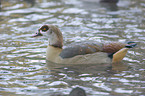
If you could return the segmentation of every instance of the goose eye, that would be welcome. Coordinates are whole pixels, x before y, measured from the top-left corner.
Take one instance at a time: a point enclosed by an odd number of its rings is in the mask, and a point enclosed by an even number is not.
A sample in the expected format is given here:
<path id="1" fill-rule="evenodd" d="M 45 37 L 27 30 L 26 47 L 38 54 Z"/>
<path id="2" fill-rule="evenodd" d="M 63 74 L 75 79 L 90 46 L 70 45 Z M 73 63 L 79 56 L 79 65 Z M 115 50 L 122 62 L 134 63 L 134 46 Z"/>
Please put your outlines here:
<path id="1" fill-rule="evenodd" d="M 42 31 L 46 31 L 46 27 L 45 29 L 44 27 Z"/>
<path id="2" fill-rule="evenodd" d="M 46 32 L 48 29 L 49 28 L 43 28 L 42 31 Z"/>
<path id="3" fill-rule="evenodd" d="M 45 32 L 49 29 L 48 26 L 45 25 L 40 29 Z"/>

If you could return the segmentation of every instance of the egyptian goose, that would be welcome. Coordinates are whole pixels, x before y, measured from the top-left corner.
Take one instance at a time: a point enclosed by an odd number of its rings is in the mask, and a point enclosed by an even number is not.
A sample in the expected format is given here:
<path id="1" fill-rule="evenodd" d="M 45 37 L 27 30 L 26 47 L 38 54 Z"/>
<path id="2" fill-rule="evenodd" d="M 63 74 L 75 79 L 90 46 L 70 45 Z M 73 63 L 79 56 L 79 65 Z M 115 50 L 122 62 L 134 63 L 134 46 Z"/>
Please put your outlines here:
<path id="1" fill-rule="evenodd" d="M 90 41 L 81 43 L 73 44 L 69 45 L 68 47 L 63 49 L 63 38 L 62 33 L 56 26 L 52 25 L 44 25 L 38 29 L 38 31 L 33 37 L 41 36 L 46 35 L 48 36 L 49 44 L 47 48 L 46 57 L 47 60 L 54 63 L 67 64 L 89 64 L 104 63 L 119 62 L 123 59 L 126 54 L 128 50 L 128 49 L 132 48 L 136 46 L 136 43 L 134 42 L 129 42 L 126 44 L 117 42 L 107 43 L 92 42 Z"/>

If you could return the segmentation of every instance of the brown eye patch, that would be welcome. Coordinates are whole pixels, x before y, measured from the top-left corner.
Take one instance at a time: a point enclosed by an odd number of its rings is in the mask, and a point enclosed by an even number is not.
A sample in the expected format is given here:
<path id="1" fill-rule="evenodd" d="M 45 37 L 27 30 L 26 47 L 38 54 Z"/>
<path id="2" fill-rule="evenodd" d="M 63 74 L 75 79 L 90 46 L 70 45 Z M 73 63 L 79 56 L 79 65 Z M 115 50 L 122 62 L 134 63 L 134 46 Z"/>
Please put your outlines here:
<path id="1" fill-rule="evenodd" d="M 45 32 L 46 31 L 50 28 L 46 25 L 43 25 L 40 29 Z"/>

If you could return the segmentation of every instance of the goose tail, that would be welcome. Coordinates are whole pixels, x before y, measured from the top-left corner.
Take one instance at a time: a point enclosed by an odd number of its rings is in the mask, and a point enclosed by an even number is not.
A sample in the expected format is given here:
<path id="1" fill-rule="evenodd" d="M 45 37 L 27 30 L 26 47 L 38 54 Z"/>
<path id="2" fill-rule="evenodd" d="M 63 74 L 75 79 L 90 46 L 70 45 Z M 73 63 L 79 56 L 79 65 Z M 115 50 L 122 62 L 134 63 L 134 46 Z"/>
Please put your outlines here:
<path id="1" fill-rule="evenodd" d="M 132 48 L 136 46 L 138 44 L 132 41 L 129 41 L 125 47 L 126 48 Z"/>

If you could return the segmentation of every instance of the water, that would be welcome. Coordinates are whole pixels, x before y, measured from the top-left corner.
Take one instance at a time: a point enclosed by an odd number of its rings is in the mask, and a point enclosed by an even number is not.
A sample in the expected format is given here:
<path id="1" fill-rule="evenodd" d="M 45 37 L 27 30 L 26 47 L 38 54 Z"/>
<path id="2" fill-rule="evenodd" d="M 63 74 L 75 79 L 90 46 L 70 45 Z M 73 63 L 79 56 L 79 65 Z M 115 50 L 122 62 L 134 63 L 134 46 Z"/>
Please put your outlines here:
<path id="1" fill-rule="evenodd" d="M 112 4 L 100 3 L 94 0 L 1 0 L 0 19 L 0 96 L 31 96 L 35 95 L 42 96 L 54 96 L 57 94 L 62 94 L 62 96 L 66 96 L 71 92 L 72 88 L 79 87 L 83 88 L 86 92 L 88 96 L 132 96 L 145 96 L 145 68 L 144 64 L 145 60 L 144 58 L 145 52 L 145 9 L 145 0 L 121 0 L 116 4 Z M 45 60 L 45 56 L 46 48 L 48 44 L 47 38 L 34 38 L 30 37 L 37 31 L 37 29 L 44 24 L 53 24 L 58 26 L 62 31 L 64 38 L 64 44 L 66 45 L 72 42 L 76 42 L 86 40 L 93 40 L 105 42 L 106 41 L 117 41 L 122 42 L 129 41 L 133 41 L 137 42 L 138 46 L 130 50 L 124 59 L 122 63 L 118 64 L 88 65 L 62 65 L 50 64 Z"/>

